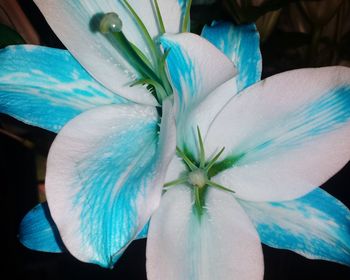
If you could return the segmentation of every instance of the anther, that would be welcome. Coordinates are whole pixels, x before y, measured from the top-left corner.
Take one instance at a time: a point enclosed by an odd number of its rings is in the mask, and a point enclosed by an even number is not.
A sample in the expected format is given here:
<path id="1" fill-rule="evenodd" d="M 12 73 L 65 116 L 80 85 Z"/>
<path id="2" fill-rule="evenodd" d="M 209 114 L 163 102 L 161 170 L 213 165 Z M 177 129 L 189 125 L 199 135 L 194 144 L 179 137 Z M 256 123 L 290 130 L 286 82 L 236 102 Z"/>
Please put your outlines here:
<path id="1" fill-rule="evenodd" d="M 100 22 L 99 28 L 100 32 L 105 33 L 103 34 L 112 33 L 121 32 L 122 28 L 122 22 L 118 15 L 118 14 L 111 12 L 110 13 L 106 13 L 103 17 Z"/>

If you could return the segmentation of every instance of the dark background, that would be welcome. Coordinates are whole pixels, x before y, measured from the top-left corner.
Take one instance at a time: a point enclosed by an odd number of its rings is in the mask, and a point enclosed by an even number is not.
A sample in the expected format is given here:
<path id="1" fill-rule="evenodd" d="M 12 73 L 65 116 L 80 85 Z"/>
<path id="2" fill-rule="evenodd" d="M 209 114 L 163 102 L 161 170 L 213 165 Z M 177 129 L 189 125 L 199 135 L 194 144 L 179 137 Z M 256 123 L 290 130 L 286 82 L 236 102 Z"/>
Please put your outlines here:
<path id="1" fill-rule="evenodd" d="M 139 280 L 146 279 L 145 264 L 145 252 L 146 240 L 135 241 L 126 251 L 113 270 L 104 269 L 94 265 L 82 263 L 67 253 L 57 254 L 44 253 L 28 250 L 17 241 L 17 232 L 20 221 L 27 212 L 38 203 L 38 182 L 39 184 L 37 158 L 46 156 L 50 145 L 56 135 L 43 130 L 25 125 L 7 116 L 0 115 L 0 124 L 18 132 L 22 138 L 35 143 L 34 147 L 29 148 L 22 142 L 0 133 L 0 184 L 1 188 L 0 203 L 2 208 L 1 231 L 2 235 L 0 249 L 4 260 L 1 264 L 1 279 L 116 279 L 134 279 Z M 330 279 L 341 280 L 350 279 L 350 271 L 348 267 L 329 262 L 309 260 L 289 251 L 273 249 L 263 245 L 265 264 L 265 280 L 280 279 Z M 310 62 L 302 59 L 296 60 L 296 54 L 290 57 L 290 52 L 286 54 L 282 51 L 287 49 L 285 41 L 286 34 L 277 28 L 262 46 L 262 50 L 264 65 L 264 77 L 283 71 L 301 66 L 309 66 Z M 62 48 L 63 46 L 48 26 L 40 13 L 31 1 L 19 1 L 24 11 L 39 34 L 43 45 Z M 350 165 L 348 164 L 322 187 L 349 207 L 350 203 L 350 191 L 349 187 L 350 177 Z M 217 6 L 219 12 L 214 13 L 216 17 L 221 16 L 227 18 L 231 16 Z M 194 11 L 194 18 L 198 19 L 204 12 L 196 7 Z M 314 60 L 314 64 L 320 63 Z M 337 60 L 332 64 L 338 64 Z"/>

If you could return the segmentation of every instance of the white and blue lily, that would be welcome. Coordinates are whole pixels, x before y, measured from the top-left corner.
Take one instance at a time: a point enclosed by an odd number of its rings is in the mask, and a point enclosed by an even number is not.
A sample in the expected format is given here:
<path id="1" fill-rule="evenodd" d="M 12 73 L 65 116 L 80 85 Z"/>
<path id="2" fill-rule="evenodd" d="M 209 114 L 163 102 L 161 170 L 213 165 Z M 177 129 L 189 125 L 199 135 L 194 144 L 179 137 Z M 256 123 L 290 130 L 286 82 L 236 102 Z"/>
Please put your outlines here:
<path id="1" fill-rule="evenodd" d="M 289 249 L 309 258 L 329 260 L 350 266 L 350 212 L 342 203 L 322 190 L 317 188 L 332 176 L 348 162 L 350 155 L 350 69 L 343 67 L 326 67 L 328 68 L 295 70 L 268 78 L 236 94 L 219 111 L 215 101 L 221 98 L 234 86 L 228 82 L 215 90 L 194 107 L 185 107 L 187 119 L 177 118 L 177 155 L 169 166 L 165 193 L 162 198 L 160 206 L 151 219 L 147 238 L 147 272 L 150 279 L 263 279 L 263 257 L 260 242 L 278 248 Z M 184 107 L 180 104 L 175 107 Z"/>
<path id="2" fill-rule="evenodd" d="M 274 247 L 291 249 L 307 257 L 325 259 L 350 265 L 349 210 L 337 200 L 316 187 L 323 183 L 347 162 L 350 154 L 349 133 L 350 69 L 337 67 L 292 71 L 272 77 L 240 92 L 260 78 L 261 62 L 255 30 L 250 26 L 239 28 L 223 23 L 216 23 L 204 30 L 203 35 L 225 53 L 226 57 L 206 41 L 192 34 L 166 35 L 160 38 L 166 57 L 170 79 L 175 95 L 176 140 L 178 156 L 174 156 L 175 136 L 171 104 L 167 98 L 163 100 L 163 114 L 159 140 L 156 133 L 159 117 L 154 107 L 134 104 L 121 97 L 116 101 L 103 97 L 112 93 L 103 86 L 103 94 L 79 83 L 76 100 L 72 102 L 71 86 L 62 98 L 57 98 L 58 89 L 45 103 L 57 115 L 48 122 L 60 132 L 50 152 L 48 167 L 47 184 L 49 206 L 61 237 L 68 250 L 81 260 L 111 267 L 130 242 L 147 231 L 146 221 L 158 204 L 165 175 L 167 189 L 149 225 L 147 249 L 147 267 L 149 279 L 263 279 L 263 262 L 260 241 Z M 1 110 L 23 120 L 45 128 L 46 122 L 41 113 L 19 110 L 19 94 L 26 96 L 26 87 L 0 81 L 0 100 L 6 96 L 7 103 L 0 103 Z M 23 220 L 22 239 L 30 247 L 37 249 L 48 245 L 35 243 L 39 236 L 48 241 L 56 241 L 57 235 L 51 221 L 37 219 L 45 215 L 41 205 Z M 68 117 L 59 117 L 65 108 L 74 108 L 75 112 L 69 118 L 95 106 L 91 100 L 98 100 L 99 107 L 81 114 L 66 124 Z M 40 92 L 36 84 L 27 94 L 36 101 Z M 155 97 L 142 100 L 144 104 L 155 104 Z M 124 97 L 133 100 L 141 100 L 126 91 Z M 63 248 L 58 244 L 46 250 L 59 251 Z M 122 105 L 101 105 L 124 101 Z M 37 227 L 41 227 L 38 235 L 32 233 Z M 236 70 L 227 56 L 236 62 Z M 130 2 L 137 11 L 137 1 Z M 84 89 L 90 89 L 89 96 L 84 94 Z M 138 46 L 148 58 L 147 51 Z M 82 76 L 67 75 L 74 79 Z M 46 94 L 50 87 L 43 86 Z M 56 79 L 47 79 L 58 84 Z M 310 239 L 318 241 L 316 246 Z M 87 10 L 97 4 L 90 4 Z M 5 81 L 12 81 L 9 75 Z"/>
<path id="3" fill-rule="evenodd" d="M 52 27 L 70 52 L 37 46 L 14 46 L 1 50 L 0 87 L 0 111 L 30 124 L 59 133 L 50 151 L 46 179 L 46 192 L 51 213 L 65 247 L 78 259 L 108 267 L 112 266 L 132 240 L 144 235 L 142 231 L 150 216 L 159 203 L 167 167 L 175 152 L 175 128 L 171 100 L 172 90 L 165 74 L 165 57 L 154 39 L 166 31 L 176 33 L 188 30 L 188 13 L 190 1 L 167 0 L 161 1 L 35 1 Z M 48 245 L 49 241 L 57 239 L 57 232 L 45 229 L 53 224 L 46 221 L 44 208 L 41 204 L 31 212 L 24 221 L 21 233 L 23 243 L 30 247 L 46 251 L 61 251 L 62 245 Z M 218 60 L 221 74 L 205 84 L 205 88 L 214 88 L 234 76 L 235 70 L 233 63 L 212 45 L 194 34 L 163 36 L 165 40 L 186 41 L 186 47 L 203 46 L 197 51 L 199 61 Z M 33 229 L 45 234 L 43 238 L 31 234 Z M 161 123 L 157 106 L 162 103 Z M 96 20 L 99 24 L 100 33 L 96 31 Z"/>

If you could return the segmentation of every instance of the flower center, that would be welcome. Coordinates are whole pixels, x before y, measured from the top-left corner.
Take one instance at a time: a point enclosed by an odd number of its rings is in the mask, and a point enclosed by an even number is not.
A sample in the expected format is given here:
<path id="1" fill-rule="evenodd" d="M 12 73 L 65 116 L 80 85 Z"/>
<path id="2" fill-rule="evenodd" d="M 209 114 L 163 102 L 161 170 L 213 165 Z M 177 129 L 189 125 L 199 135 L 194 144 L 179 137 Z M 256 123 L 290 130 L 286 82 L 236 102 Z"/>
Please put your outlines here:
<path id="1" fill-rule="evenodd" d="M 206 163 L 205 157 L 205 153 L 203 141 L 199 128 L 197 127 L 198 140 L 199 146 L 199 162 L 194 161 L 189 158 L 181 149 L 177 148 L 177 153 L 179 157 L 181 157 L 185 164 L 187 165 L 188 171 L 185 176 L 173 181 L 166 183 L 163 187 L 167 188 L 181 184 L 189 185 L 193 189 L 194 199 L 195 203 L 194 208 L 199 217 L 202 215 L 204 209 L 205 203 L 205 199 L 206 191 L 208 187 L 213 187 L 225 191 L 233 193 L 235 192 L 230 188 L 225 187 L 211 180 L 209 175 L 211 169 L 217 161 L 221 155 L 225 148 L 223 148 L 210 160 Z"/>
<path id="2" fill-rule="evenodd" d="M 201 188 L 202 188 L 206 185 L 208 181 L 208 177 L 206 171 L 202 169 L 196 169 L 196 170 L 189 172 L 188 175 L 187 180 L 188 178 L 188 183 L 189 183 L 194 186 Z"/>

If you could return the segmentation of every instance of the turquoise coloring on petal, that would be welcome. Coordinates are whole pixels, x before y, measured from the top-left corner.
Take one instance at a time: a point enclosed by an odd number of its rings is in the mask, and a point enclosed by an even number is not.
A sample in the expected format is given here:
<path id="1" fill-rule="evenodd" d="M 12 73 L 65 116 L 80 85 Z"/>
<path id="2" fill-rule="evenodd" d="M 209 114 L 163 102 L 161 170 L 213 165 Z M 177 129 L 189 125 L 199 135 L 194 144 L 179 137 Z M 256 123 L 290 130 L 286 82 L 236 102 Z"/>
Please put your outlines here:
<path id="1" fill-rule="evenodd" d="M 313 100 L 296 111 L 289 114 L 271 129 L 270 135 L 253 148 L 247 151 L 247 155 L 253 151 L 254 153 L 258 152 L 260 157 L 273 153 L 287 149 L 295 148 L 315 138 L 331 132 L 347 124 L 350 119 L 350 86 L 344 85 L 327 92 L 315 100 Z"/>
<path id="2" fill-rule="evenodd" d="M 24 45 L 19 45 L 6 48 L 0 51 L 0 59 L 1 63 L 0 72 L 0 112 L 8 114 L 26 123 L 40 127 L 57 133 L 67 122 L 85 110 L 101 105 L 112 104 L 128 103 L 129 101 L 108 90 L 93 79 L 71 55 L 68 51 L 38 46 Z"/>
<path id="3" fill-rule="evenodd" d="M 149 228 L 149 222 L 148 222 L 141 231 L 136 238 L 137 239 L 142 239 L 147 238 L 147 236 Z"/>
<path id="4" fill-rule="evenodd" d="M 191 97 L 197 94 L 199 90 L 198 87 L 200 81 L 196 73 L 195 66 L 193 62 L 186 52 L 184 51 L 178 43 L 171 40 L 163 36 L 160 40 L 165 52 L 169 50 L 169 53 L 167 57 L 167 62 L 168 68 L 172 83 L 176 90 L 178 95 L 179 100 L 179 104 L 184 104 Z"/>
<path id="5" fill-rule="evenodd" d="M 104 267 L 111 268 L 127 247 L 133 240 L 139 238 L 141 232 L 149 220 L 152 213 L 157 206 L 161 197 L 163 180 L 168 165 L 175 151 L 175 127 L 170 100 L 165 100 L 161 122 L 156 108 L 149 106 L 143 106 L 134 104 L 101 106 L 84 112 L 71 121 L 60 131 L 52 145 L 48 157 L 48 166 L 46 176 L 46 193 L 52 216 L 60 231 L 62 240 L 72 255 L 85 262 L 94 263 Z"/>
<path id="6" fill-rule="evenodd" d="M 241 25 L 237 25 L 227 22 L 213 22 L 211 26 L 205 26 L 201 35 L 208 40 L 224 53 L 229 58 L 233 61 L 238 70 L 238 78 L 237 82 L 239 91 L 259 81 L 261 77 L 262 67 L 262 59 L 260 51 L 260 43 L 259 34 L 254 24 Z"/>
<path id="7" fill-rule="evenodd" d="M 30 211 L 26 215 L 21 222 L 19 230 L 19 241 L 25 246 L 30 249 L 40 251 L 54 253 L 59 253 L 65 251 L 65 248 L 59 235 L 58 230 L 51 217 L 47 204 L 43 203 L 44 204 L 39 204 Z"/>
<path id="8" fill-rule="evenodd" d="M 321 259 L 336 262 L 350 266 L 350 211 L 339 201 L 321 189 L 317 189 L 307 195 L 298 199 L 282 202 L 251 202 L 240 200 L 239 201 L 255 225 L 263 243 L 275 248 L 292 250 L 306 257 L 313 259 Z"/>
<path id="9" fill-rule="evenodd" d="M 146 192 L 147 182 L 147 177 L 152 177 L 156 164 L 155 158 L 156 154 L 157 140 L 155 131 L 157 130 L 157 122 L 144 125 L 136 125 L 128 131 L 124 131 L 116 142 L 113 136 L 84 159 L 81 160 L 76 170 L 77 178 L 77 184 L 82 186 L 72 206 L 75 207 L 81 205 L 82 209 L 80 216 L 81 222 L 81 235 L 86 238 L 86 243 L 94 249 L 99 254 L 99 258 L 106 260 L 116 252 L 110 251 L 116 248 L 122 248 L 128 244 L 135 236 L 136 232 L 134 231 L 138 226 L 138 218 L 137 200 L 141 194 Z M 104 236 L 93 238 L 94 234 L 91 230 L 100 232 Z M 132 174 L 128 174 L 130 167 L 134 168 Z M 94 205 L 94 211 L 91 211 L 91 205 Z M 140 150 L 141 145 L 145 147 L 144 150 Z M 115 192 L 116 187 L 119 191 Z M 94 227 L 90 227 L 93 223 Z"/>

